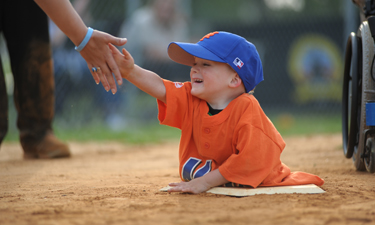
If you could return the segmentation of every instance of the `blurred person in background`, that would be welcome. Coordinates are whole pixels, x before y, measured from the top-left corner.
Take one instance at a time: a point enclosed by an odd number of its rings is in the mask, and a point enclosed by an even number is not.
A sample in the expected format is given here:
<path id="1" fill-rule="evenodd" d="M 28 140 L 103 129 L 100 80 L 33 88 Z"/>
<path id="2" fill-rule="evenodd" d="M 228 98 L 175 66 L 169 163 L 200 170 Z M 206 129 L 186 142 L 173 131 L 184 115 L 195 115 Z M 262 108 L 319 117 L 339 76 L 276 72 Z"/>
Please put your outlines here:
<path id="1" fill-rule="evenodd" d="M 122 24 L 120 31 L 119 36 L 125 36 L 130 40 L 126 47 L 132 54 L 137 62 L 142 64 L 161 63 L 168 63 L 172 62 L 167 55 L 166 47 L 173 40 L 180 40 L 184 42 L 189 41 L 189 31 L 185 15 L 179 10 L 176 0 L 151 0 L 144 6 L 136 10 L 132 15 L 130 19 Z"/>
<path id="2" fill-rule="evenodd" d="M 174 40 L 185 42 L 190 41 L 190 37 L 188 25 L 188 18 L 179 8 L 178 0 L 149 0 L 145 6 L 141 7 L 134 12 L 129 19 L 122 24 L 119 34 L 120 37 L 127 37 L 128 41 L 126 48 L 132 55 L 136 63 L 146 69 L 154 71 L 159 74 L 163 74 L 163 78 L 182 82 L 191 79 L 186 75 L 190 69 L 185 66 L 176 64 L 171 61 L 168 56 L 166 46 Z M 127 107 L 127 112 L 133 111 L 132 114 L 143 119 L 153 118 L 156 113 L 155 107 L 144 108 L 145 105 L 154 105 L 154 100 L 137 89 L 133 85 L 129 84 L 126 89 L 126 105 L 130 105 L 133 107 Z"/>
<path id="3" fill-rule="evenodd" d="M 80 54 L 86 61 L 89 68 L 101 68 L 92 71 L 92 75 L 97 85 L 100 81 L 106 90 L 116 94 L 116 82 L 112 74 L 114 74 L 118 84 L 122 84 L 122 79 L 117 66 L 108 47 L 108 42 L 120 46 L 126 44 L 126 39 L 121 39 L 96 30 L 88 37 L 90 32 L 68 0 L 53 1 L 49 0 L 5 0 L 0 2 L 0 30 L 4 35 L 9 53 L 14 81 L 14 100 L 18 114 L 17 125 L 20 131 L 20 140 L 24 153 L 24 158 L 49 158 L 70 157 L 69 147 L 54 136 L 52 128 L 52 122 L 54 114 L 54 88 L 53 69 L 49 36 L 47 14 L 75 45 L 81 48 Z M 5 83 L 4 73 L 0 64 L 0 144 L 8 131 L 8 101 Z M 86 38 L 87 44 L 81 44 Z"/>

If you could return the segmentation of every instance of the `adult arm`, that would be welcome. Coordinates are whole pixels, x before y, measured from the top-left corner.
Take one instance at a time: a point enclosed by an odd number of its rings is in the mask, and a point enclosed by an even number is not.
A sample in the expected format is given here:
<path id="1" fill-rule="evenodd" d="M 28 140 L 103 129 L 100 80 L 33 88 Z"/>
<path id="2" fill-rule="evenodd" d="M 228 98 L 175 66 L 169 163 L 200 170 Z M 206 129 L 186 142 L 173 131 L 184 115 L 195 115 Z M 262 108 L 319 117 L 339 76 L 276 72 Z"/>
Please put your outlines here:
<path id="1" fill-rule="evenodd" d="M 112 73 L 114 74 L 118 84 L 121 85 L 122 81 L 121 75 L 119 70 L 108 47 L 108 43 L 115 44 L 113 45 L 121 46 L 125 44 L 127 40 L 124 38 L 120 38 L 114 37 L 106 33 L 95 30 L 94 31 L 88 43 L 80 52 L 81 56 L 85 59 L 94 79 L 97 84 L 101 81 L 103 86 L 107 91 L 111 90 L 114 95 L 117 92 L 116 83 Z M 39 6 L 69 38 L 77 47 L 80 44 L 86 35 L 88 29 L 78 14 L 74 9 L 69 0 L 34 0 Z M 100 71 L 96 72 L 91 71 L 91 67 L 100 67 Z"/>

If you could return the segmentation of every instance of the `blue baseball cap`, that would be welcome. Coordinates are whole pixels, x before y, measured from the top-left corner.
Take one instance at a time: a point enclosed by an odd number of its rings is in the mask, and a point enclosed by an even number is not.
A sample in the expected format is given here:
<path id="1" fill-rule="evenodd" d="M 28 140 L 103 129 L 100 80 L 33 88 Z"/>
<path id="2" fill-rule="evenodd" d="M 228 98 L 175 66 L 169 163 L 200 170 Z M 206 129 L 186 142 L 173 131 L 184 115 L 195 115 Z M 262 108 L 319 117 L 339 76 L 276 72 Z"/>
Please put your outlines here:
<path id="1" fill-rule="evenodd" d="M 221 31 L 219 32 L 215 31 L 206 35 L 198 42 L 194 44 L 193 43 L 173 42 L 168 45 L 168 54 L 171 59 L 176 62 L 184 65 L 193 66 L 194 62 L 194 56 L 200 58 L 213 61 L 227 63 L 236 71 L 244 84 L 246 92 L 249 92 L 255 88 L 263 79 L 263 70 L 261 60 L 255 46 L 242 37 L 231 33 Z"/>

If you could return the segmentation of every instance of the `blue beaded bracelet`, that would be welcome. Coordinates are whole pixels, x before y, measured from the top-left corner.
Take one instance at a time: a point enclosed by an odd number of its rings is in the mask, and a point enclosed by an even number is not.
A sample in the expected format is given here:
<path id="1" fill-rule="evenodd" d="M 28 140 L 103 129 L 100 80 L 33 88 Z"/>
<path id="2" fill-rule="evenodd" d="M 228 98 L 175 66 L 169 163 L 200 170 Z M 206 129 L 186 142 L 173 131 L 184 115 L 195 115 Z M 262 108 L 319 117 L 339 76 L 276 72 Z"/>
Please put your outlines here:
<path id="1" fill-rule="evenodd" d="M 75 46 L 75 50 L 79 52 L 84 48 L 90 39 L 92 35 L 93 31 L 94 30 L 90 27 L 88 27 L 88 30 L 86 35 L 82 42 L 81 42 L 79 46 Z"/>

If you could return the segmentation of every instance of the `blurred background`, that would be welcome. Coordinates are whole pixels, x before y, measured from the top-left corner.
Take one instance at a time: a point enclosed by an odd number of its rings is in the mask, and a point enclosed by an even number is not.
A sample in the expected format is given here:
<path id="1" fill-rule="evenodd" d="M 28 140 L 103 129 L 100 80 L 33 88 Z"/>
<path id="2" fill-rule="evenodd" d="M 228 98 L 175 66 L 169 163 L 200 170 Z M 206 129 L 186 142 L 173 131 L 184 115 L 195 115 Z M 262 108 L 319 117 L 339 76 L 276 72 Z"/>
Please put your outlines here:
<path id="1" fill-rule="evenodd" d="M 255 94 L 265 112 L 283 135 L 341 132 L 341 100 L 343 65 L 346 41 L 350 32 L 357 30 L 359 23 L 359 9 L 349 0 L 190 0 L 73 0 L 72 4 L 88 26 L 121 37 L 125 37 L 129 40 L 125 46 L 133 56 L 137 64 L 154 71 L 164 78 L 176 81 L 189 81 L 189 68 L 172 62 L 167 55 L 167 46 L 171 41 L 196 42 L 207 33 L 215 31 L 226 31 L 238 34 L 255 44 L 262 59 L 265 80 L 256 87 Z M 156 100 L 143 93 L 126 81 L 116 94 L 107 93 L 101 85 L 96 85 L 85 62 L 75 50 L 72 42 L 51 22 L 50 32 L 54 63 L 56 94 L 54 129 L 58 136 L 66 140 L 122 140 L 130 142 L 134 139 L 137 143 L 142 135 L 157 140 L 172 137 L 178 138 L 180 132 L 158 125 Z M 15 125 L 16 113 L 13 104 L 13 83 L 5 45 L 1 37 L 0 47 L 6 76 L 10 107 L 9 130 L 6 140 L 18 140 L 18 132 Z"/>

